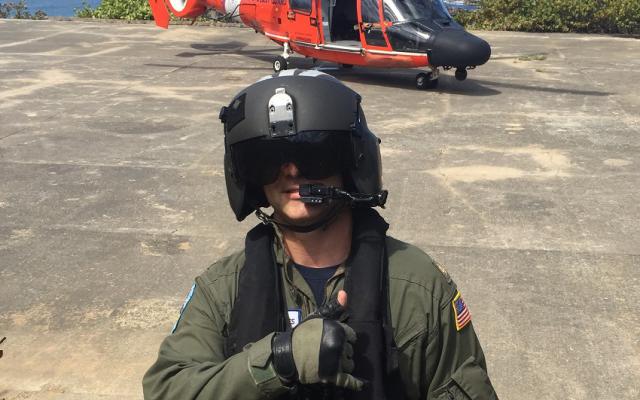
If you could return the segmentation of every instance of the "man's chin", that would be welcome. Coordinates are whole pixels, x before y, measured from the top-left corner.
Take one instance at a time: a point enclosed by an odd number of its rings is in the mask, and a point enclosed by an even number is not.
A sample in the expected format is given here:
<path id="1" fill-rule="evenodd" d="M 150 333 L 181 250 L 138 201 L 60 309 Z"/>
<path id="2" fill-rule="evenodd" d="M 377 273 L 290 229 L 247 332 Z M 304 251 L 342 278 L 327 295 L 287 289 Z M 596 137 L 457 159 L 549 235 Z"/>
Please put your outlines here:
<path id="1" fill-rule="evenodd" d="M 304 209 L 298 209 L 288 213 L 285 215 L 280 215 L 278 219 L 288 224 L 298 226 L 303 226 L 310 225 L 317 222 L 325 217 L 326 213 L 329 211 L 326 207 L 322 206 L 305 204 Z"/>

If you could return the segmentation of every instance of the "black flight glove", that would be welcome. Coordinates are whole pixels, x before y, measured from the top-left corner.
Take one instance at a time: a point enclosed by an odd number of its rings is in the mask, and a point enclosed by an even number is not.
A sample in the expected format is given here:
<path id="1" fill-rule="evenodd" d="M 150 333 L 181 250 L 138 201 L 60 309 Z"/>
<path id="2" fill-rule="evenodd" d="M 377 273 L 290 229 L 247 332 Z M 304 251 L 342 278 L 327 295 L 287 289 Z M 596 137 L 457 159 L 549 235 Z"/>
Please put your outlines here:
<path id="1" fill-rule="evenodd" d="M 362 389 L 364 383 L 350 374 L 354 369 L 353 354 L 353 344 L 356 340 L 355 331 L 347 325 L 332 319 L 324 318 L 338 314 L 320 312 L 326 310 L 319 310 L 304 321 L 291 331 L 276 333 L 272 341 L 273 363 L 276 372 L 285 384 L 300 383 L 304 385 L 320 383 L 329 383 L 339 387 L 358 391 Z M 332 312 L 339 312 L 337 308 L 333 306 Z"/>

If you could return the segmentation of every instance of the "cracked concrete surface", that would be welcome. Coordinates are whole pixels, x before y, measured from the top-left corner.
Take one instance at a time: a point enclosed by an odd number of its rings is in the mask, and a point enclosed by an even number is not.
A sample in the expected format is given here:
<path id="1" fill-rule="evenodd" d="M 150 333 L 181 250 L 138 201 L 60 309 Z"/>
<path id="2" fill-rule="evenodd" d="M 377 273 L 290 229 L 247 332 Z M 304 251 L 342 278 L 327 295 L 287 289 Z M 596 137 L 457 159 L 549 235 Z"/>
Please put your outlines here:
<path id="1" fill-rule="evenodd" d="M 0 20 L 0 295 L 0 337 L 7 336 L 0 362 L 0 399 L 141 399 L 140 380 L 175 319 L 193 278 L 216 259 L 239 247 L 252 220 L 237 224 L 227 204 L 222 166 L 222 134 L 217 112 L 237 91 L 271 71 L 270 62 L 279 49 L 249 29 L 177 26 L 165 31 L 149 25 Z M 640 323 L 636 305 L 640 292 L 640 94 L 640 40 L 596 35 L 479 32 L 494 48 L 490 63 L 470 72 L 464 83 L 443 72 L 438 90 L 423 93 L 412 88 L 415 71 L 339 70 L 328 64 L 321 66 L 361 94 L 370 128 L 382 138 L 384 181 L 390 193 L 386 215 L 393 235 L 420 246 L 448 267 L 469 304 L 498 394 L 506 399 L 634 399 L 640 397 Z M 295 59 L 293 65 L 311 67 L 310 60 Z"/>

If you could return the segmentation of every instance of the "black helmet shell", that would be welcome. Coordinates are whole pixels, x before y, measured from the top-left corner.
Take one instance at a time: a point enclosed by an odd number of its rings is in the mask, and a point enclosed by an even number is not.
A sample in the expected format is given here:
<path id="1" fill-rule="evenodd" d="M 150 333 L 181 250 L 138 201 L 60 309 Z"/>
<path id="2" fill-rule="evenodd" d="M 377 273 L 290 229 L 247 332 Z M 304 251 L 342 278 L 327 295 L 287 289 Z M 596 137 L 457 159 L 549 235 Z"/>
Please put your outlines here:
<path id="1" fill-rule="evenodd" d="M 360 106 L 361 98 L 357 93 L 332 76 L 313 70 L 287 70 L 262 79 L 246 88 L 236 95 L 227 107 L 223 107 L 220 112 L 220 119 L 224 123 L 225 145 L 224 167 L 228 198 L 236 217 L 240 221 L 257 209 L 268 205 L 262 189 L 246 182 L 240 177 L 233 155 L 234 145 L 254 139 L 257 146 L 265 140 L 282 140 L 283 136 L 293 136 L 303 132 L 328 132 L 333 134 L 348 135 L 350 146 L 350 164 L 346 169 L 344 179 L 348 189 L 360 193 L 377 193 L 382 191 L 379 140 L 367 127 L 363 111 Z M 273 110 L 270 103 L 277 93 L 287 95 L 290 100 L 287 106 L 291 105 L 293 117 L 284 131 L 276 128 L 273 119 Z"/>

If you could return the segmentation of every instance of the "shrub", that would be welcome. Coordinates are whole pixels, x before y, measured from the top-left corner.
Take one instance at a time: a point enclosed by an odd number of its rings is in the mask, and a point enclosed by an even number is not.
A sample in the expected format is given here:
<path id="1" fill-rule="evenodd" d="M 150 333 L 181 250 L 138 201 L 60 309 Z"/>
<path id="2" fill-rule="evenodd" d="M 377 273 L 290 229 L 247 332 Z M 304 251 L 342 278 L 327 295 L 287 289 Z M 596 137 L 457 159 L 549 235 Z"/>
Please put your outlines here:
<path id="1" fill-rule="evenodd" d="M 640 0 L 606 0 L 607 5 L 606 9 L 607 13 L 604 18 L 609 29 L 621 33 L 632 34 L 636 34 L 640 33 Z"/>
<path id="2" fill-rule="evenodd" d="M 100 4 L 95 9 L 91 8 L 89 4 L 84 2 L 82 8 L 75 10 L 75 15 L 79 17 L 90 18 L 113 19 L 138 20 L 148 20 L 152 19 L 152 14 L 147 0 L 102 0 Z"/>
<path id="3" fill-rule="evenodd" d="M 88 2 L 84 1 L 83 0 L 81 8 L 78 8 L 74 9 L 74 13 L 76 17 L 85 18 L 92 18 L 94 17 L 95 9 L 92 8 Z"/>
<path id="4" fill-rule="evenodd" d="M 83 18 L 115 19 L 138 20 L 152 20 L 153 16 L 147 0 L 102 0 L 99 6 L 94 9 L 86 2 L 83 1 L 81 8 L 75 10 L 75 16 Z M 196 19 L 199 21 L 206 21 L 217 20 L 214 10 L 211 10 Z M 170 19 L 175 20 L 180 19 L 172 15 Z"/>
<path id="5" fill-rule="evenodd" d="M 540 32 L 586 32 L 609 33 L 640 33 L 640 0 L 480 0 L 480 9 L 473 12 L 460 12 L 456 14 L 456 19 L 465 26 L 479 29 L 514 30 Z"/>
<path id="6" fill-rule="evenodd" d="M 19 2 L 0 3 L 0 18 L 32 19 L 41 20 L 47 18 L 47 14 L 42 10 L 38 10 L 33 14 L 30 13 L 26 5 L 24 0 L 17 1 Z"/>

